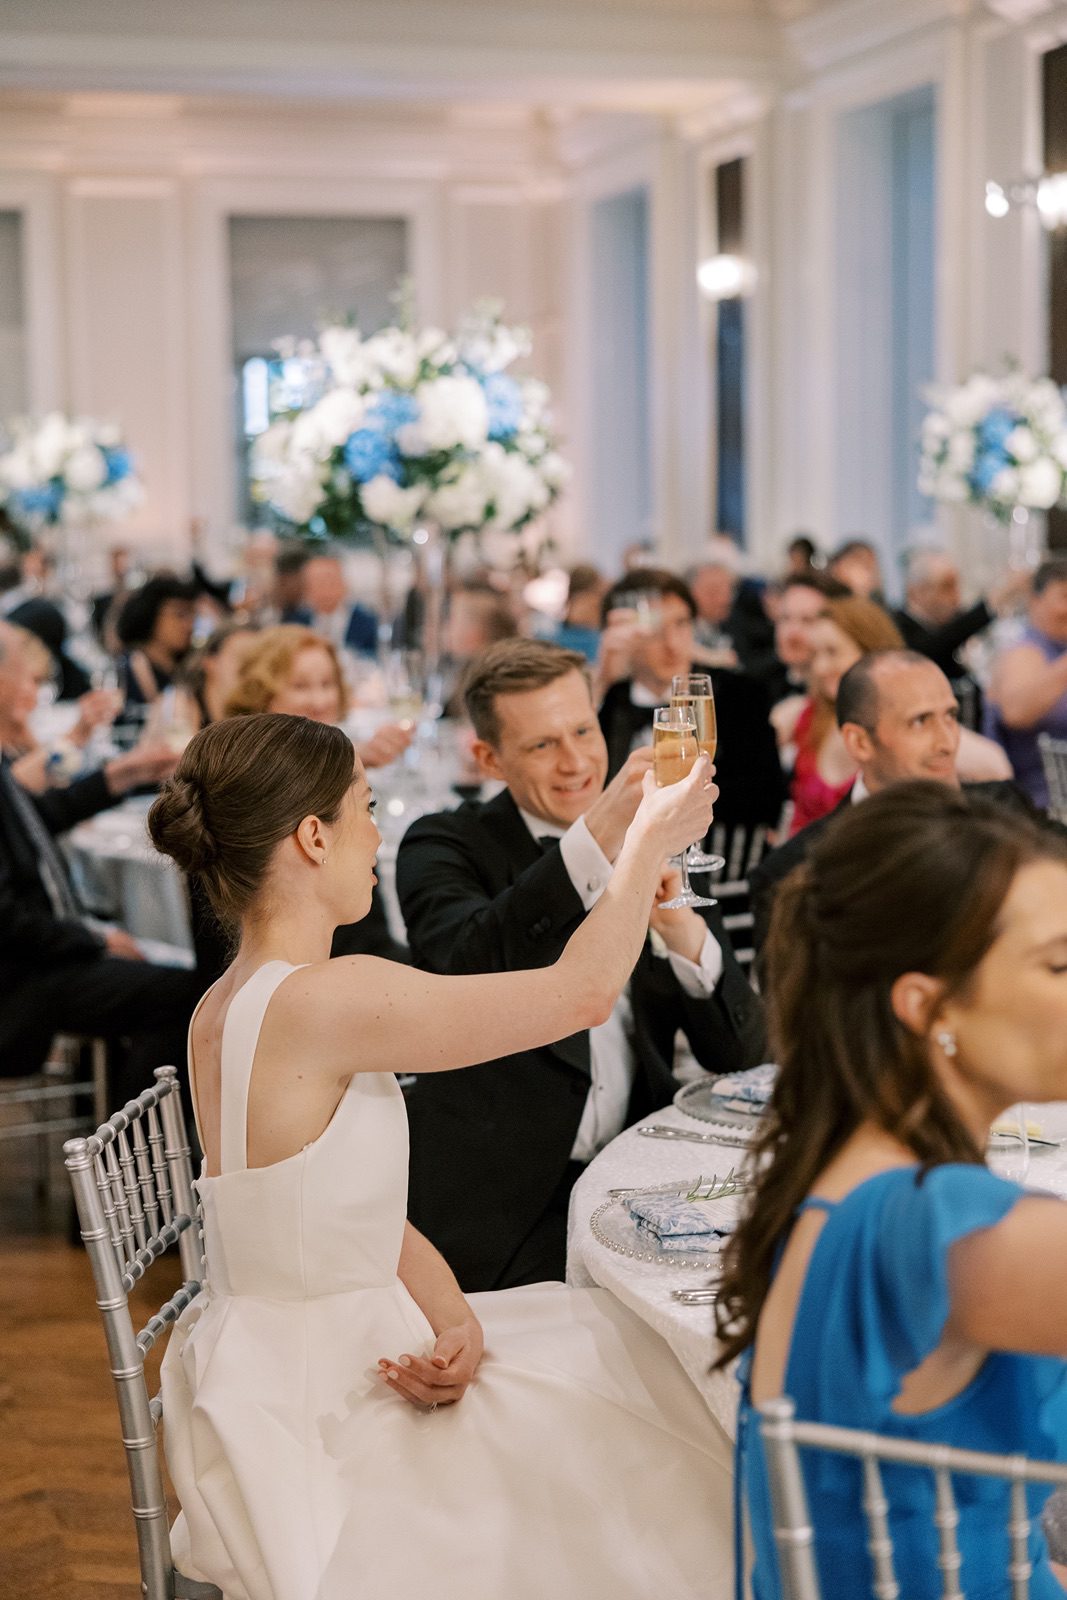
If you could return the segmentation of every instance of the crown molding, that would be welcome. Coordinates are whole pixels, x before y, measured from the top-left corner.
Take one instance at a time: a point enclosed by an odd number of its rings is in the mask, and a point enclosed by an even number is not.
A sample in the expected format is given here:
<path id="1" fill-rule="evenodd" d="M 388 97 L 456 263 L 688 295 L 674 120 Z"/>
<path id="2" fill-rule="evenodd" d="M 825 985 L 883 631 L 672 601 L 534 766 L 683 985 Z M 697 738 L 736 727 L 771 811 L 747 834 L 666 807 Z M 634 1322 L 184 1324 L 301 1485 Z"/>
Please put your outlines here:
<path id="1" fill-rule="evenodd" d="M 972 10 L 971 0 L 839 0 L 813 14 L 785 26 L 785 35 L 797 64 L 814 75 L 835 68 L 847 59 L 901 40 L 921 30 L 959 20 Z"/>

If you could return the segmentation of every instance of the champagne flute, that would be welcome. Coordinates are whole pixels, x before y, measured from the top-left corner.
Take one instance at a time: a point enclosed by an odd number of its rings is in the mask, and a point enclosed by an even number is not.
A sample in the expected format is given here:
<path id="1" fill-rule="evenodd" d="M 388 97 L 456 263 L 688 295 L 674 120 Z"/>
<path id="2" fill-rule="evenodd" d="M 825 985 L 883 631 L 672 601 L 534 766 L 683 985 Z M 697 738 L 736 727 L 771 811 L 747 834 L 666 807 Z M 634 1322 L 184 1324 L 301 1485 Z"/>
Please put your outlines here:
<path id="1" fill-rule="evenodd" d="M 657 786 L 667 786 L 681 781 L 688 775 L 699 756 L 696 720 L 691 706 L 671 706 L 655 708 L 653 728 L 654 773 Z M 660 903 L 661 909 L 672 910 L 689 906 L 696 907 L 714 905 L 716 901 L 695 894 L 690 884 L 685 853 L 676 858 L 683 878 L 681 894 Z"/>
<path id="2" fill-rule="evenodd" d="M 691 707 L 695 721 L 698 748 L 714 762 L 717 744 L 716 713 L 711 680 L 709 674 L 682 674 L 672 678 L 671 695 L 671 706 Z M 720 855 L 705 853 L 697 841 L 686 852 L 685 865 L 688 872 L 713 872 L 722 870 L 726 866 L 725 858 Z"/>

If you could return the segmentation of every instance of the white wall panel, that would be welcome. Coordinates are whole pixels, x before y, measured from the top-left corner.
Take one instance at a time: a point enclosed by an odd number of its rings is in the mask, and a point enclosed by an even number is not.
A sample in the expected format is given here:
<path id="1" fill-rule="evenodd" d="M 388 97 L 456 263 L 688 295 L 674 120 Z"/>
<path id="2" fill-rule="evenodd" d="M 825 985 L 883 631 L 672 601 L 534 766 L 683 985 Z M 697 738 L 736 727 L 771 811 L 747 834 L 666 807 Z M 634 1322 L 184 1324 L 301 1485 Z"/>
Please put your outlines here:
<path id="1" fill-rule="evenodd" d="M 190 508 L 188 458 L 185 286 L 182 271 L 182 220 L 179 187 L 174 181 L 80 177 L 70 181 L 65 197 L 67 338 L 69 367 L 68 403 L 73 411 L 121 422 L 146 484 L 146 500 L 125 525 L 152 550 L 181 552 L 188 538 Z"/>

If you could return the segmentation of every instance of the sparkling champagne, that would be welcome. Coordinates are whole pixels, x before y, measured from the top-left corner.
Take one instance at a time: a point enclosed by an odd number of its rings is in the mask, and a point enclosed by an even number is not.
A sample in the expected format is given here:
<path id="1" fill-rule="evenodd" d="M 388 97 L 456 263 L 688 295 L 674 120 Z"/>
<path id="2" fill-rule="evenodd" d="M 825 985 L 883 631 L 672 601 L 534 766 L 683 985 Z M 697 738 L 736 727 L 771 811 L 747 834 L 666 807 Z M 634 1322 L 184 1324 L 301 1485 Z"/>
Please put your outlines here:
<path id="1" fill-rule="evenodd" d="M 663 787 L 679 782 L 689 774 L 697 758 L 698 752 L 695 735 L 692 729 L 658 725 L 653 730 L 654 773 L 657 785 Z"/>
<path id="2" fill-rule="evenodd" d="M 717 745 L 717 729 L 715 703 L 712 695 L 680 694 L 672 694 L 671 706 L 690 709 L 694 717 L 698 747 L 701 752 L 706 754 L 714 761 Z"/>

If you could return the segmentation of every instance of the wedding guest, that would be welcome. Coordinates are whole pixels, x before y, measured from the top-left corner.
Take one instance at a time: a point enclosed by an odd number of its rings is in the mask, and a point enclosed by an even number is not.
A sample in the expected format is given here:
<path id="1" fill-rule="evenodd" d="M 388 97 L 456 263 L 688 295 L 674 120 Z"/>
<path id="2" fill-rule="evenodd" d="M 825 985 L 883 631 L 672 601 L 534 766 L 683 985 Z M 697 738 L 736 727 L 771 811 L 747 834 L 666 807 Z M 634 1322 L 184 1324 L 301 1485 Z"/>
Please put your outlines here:
<path id="1" fill-rule="evenodd" d="M 834 810 L 813 821 L 762 860 L 750 874 L 750 892 L 755 921 L 754 943 L 761 950 L 767 935 L 774 896 L 780 883 L 808 854 L 832 818 L 859 801 L 894 784 L 919 779 L 941 782 L 957 789 L 965 778 L 961 768 L 962 741 L 976 738 L 960 726 L 958 702 L 951 685 L 939 668 L 925 656 L 907 650 L 886 650 L 865 655 L 842 676 L 836 698 L 836 717 L 842 742 L 857 774 Z M 992 779 L 968 783 L 968 790 L 1027 813 L 1033 809 L 1021 791 L 1000 772 Z"/>
<path id="2" fill-rule="evenodd" d="M 118 654 L 120 647 L 113 629 L 117 614 L 132 589 L 131 581 L 133 569 L 131 553 L 127 546 L 116 544 L 108 550 L 109 587 L 93 595 L 91 602 L 91 622 L 93 630 L 99 642 L 109 654 Z"/>
<path id="3" fill-rule="evenodd" d="M 189 652 L 194 631 L 197 590 L 195 585 L 172 574 L 161 574 L 150 578 L 127 598 L 118 614 L 115 625 L 117 636 L 125 652 L 120 667 L 124 704 L 119 721 L 136 725 L 144 723 L 148 709 L 166 689 L 172 687 L 178 667 Z"/>
<path id="4" fill-rule="evenodd" d="M 1049 791 L 1037 740 L 1043 732 L 1059 740 L 1067 739 L 1067 558 L 1057 557 L 1045 561 L 1034 575 L 1027 625 L 1019 642 L 1002 652 L 994 663 L 989 689 L 989 730 L 1004 747 L 1019 782 L 1040 808 L 1049 805 Z"/>
<path id="5" fill-rule="evenodd" d="M 852 536 L 839 545 L 829 558 L 827 565 L 827 574 L 845 586 L 851 594 L 882 604 L 883 586 L 879 556 L 876 548 L 868 539 Z"/>
<path id="6" fill-rule="evenodd" d="M 515 615 L 509 600 L 485 581 L 467 581 L 455 585 L 448 595 L 443 628 L 442 699 L 445 717 L 464 719 L 463 679 L 469 664 L 489 646 L 515 636 L 518 631 Z"/>
<path id="7" fill-rule="evenodd" d="M 180 680 L 182 691 L 190 703 L 190 719 L 195 730 L 219 720 L 227 714 L 227 705 L 236 688 L 242 664 L 256 644 L 259 629 L 250 622 L 227 622 L 217 629 L 195 650 L 182 666 Z"/>
<path id="8" fill-rule="evenodd" d="M 375 655 L 378 642 L 378 618 L 374 611 L 350 598 L 341 558 L 329 552 L 312 554 L 303 565 L 301 573 L 303 594 L 301 606 L 291 611 L 286 620 L 305 623 L 339 650 L 346 649 L 359 654 Z"/>
<path id="9" fill-rule="evenodd" d="M 296 624 L 281 624 L 250 635 L 251 642 L 240 648 L 229 694 L 221 698 L 225 717 L 271 712 L 303 717 L 319 723 L 339 724 L 348 712 L 347 690 L 336 649 L 312 630 Z M 407 949 L 392 935 L 382 898 L 376 889 L 367 915 L 352 925 L 338 929 L 334 944 L 334 955 L 366 954 L 403 962 L 407 960 Z M 231 956 L 229 938 L 194 882 L 190 887 L 193 938 L 198 974 L 205 986 L 221 975 Z M 362 765 L 369 768 L 386 766 L 404 752 L 411 742 L 411 731 L 389 723 L 355 747 Z"/>
<path id="10" fill-rule="evenodd" d="M 66 649 L 68 630 L 66 619 L 60 607 L 51 600 L 40 595 L 25 599 L 5 612 L 6 620 L 36 636 L 48 653 L 51 664 L 51 673 L 56 689 L 56 698 L 61 701 L 78 700 L 91 688 L 91 680 L 83 667 L 70 656 Z"/>
<path id="11" fill-rule="evenodd" d="M 112 1049 L 109 1060 L 111 1097 L 120 1104 L 149 1084 L 154 1067 L 181 1058 L 184 1034 L 197 991 L 191 974 L 146 963 L 132 937 L 119 927 L 99 932 L 81 910 L 55 836 L 111 805 L 132 788 L 167 777 L 176 762 L 172 750 L 144 745 L 110 761 L 102 770 L 32 796 L 17 781 L 6 758 L 0 761 L 0 1062 L 0 1075 L 18 1075 L 36 1070 L 47 1055 L 51 1039 L 58 1032 L 103 1036 L 110 1041 L 130 1040 L 125 1050 Z M 0 717 L 17 712 L 33 674 L 17 629 L 0 622 Z"/>
<path id="12" fill-rule="evenodd" d="M 240 940 L 233 963 L 199 1005 L 190 1032 L 189 1075 L 206 1164 L 198 1185 L 205 1218 L 206 1287 L 173 1330 L 161 1370 L 167 1458 L 182 1509 L 171 1539 L 181 1573 L 248 1600 L 536 1600 L 553 1599 L 698 1600 L 729 1559 L 725 1438 L 663 1340 L 606 1292 L 549 1285 L 466 1301 L 444 1259 L 405 1218 L 407 1138 L 403 1099 L 392 1075 L 418 1064 L 425 1075 L 462 1076 L 457 1068 L 540 1048 L 568 1028 L 597 1026 L 609 1013 L 641 949 L 663 858 L 708 825 L 714 789 L 705 759 L 681 785 L 646 791 L 602 899 L 548 968 L 446 978 L 364 958 L 328 960 L 333 928 L 366 912 L 379 840 L 365 778 L 342 731 L 301 718 L 264 715 L 219 722 L 196 736 L 148 822 L 155 844 L 197 875 Z"/>
<path id="13" fill-rule="evenodd" d="M 992 1122 L 1011 1105 L 1064 1099 L 1067 1079 L 1067 843 L 1031 821 L 964 797 L 944 781 L 893 786 L 839 817 L 780 893 L 771 931 L 767 989 L 779 1076 L 751 1164 L 755 1189 L 741 1225 L 728 1242 L 716 1311 L 722 1341 L 719 1364 L 742 1357 L 737 1459 L 755 1554 L 754 1600 L 775 1600 L 782 1594 L 763 1448 L 753 1407 L 788 1394 L 801 1418 L 919 1441 L 1047 1460 L 1063 1459 L 1067 1437 L 1067 1296 L 1050 1264 L 1067 1245 L 1067 1212 L 1059 1199 L 1027 1192 L 988 1171 L 984 1155 Z M 813 1451 L 803 1459 L 820 1593 L 834 1597 L 872 1594 L 872 1563 L 863 1511 L 862 1467 L 854 1460 Z M 960 1594 L 1007 1594 L 1009 1487 L 1003 1479 L 955 1479 Z M 884 1476 L 896 1579 L 909 1600 L 930 1600 L 943 1592 L 931 1476 L 895 1469 Z M 1061 1597 L 1036 1520 L 1028 1548 L 1034 1600 Z M 1027 1496 L 1034 1516 L 1048 1490 L 1035 1487 Z"/>
<path id="14" fill-rule="evenodd" d="M 781 712 L 776 725 L 778 738 L 795 746 L 795 754 L 790 789 L 794 809 L 789 832 L 795 833 L 833 810 L 850 789 L 856 774 L 855 762 L 843 742 L 834 715 L 835 697 L 843 674 L 867 652 L 900 648 L 902 638 L 888 614 L 876 602 L 851 595 L 824 601 L 821 613 L 810 626 L 811 654 L 808 670 L 809 694 L 797 707 L 794 719 Z"/>
<path id="15" fill-rule="evenodd" d="M 77 702 L 77 717 L 61 736 L 46 743 L 37 737 L 32 724 L 41 689 L 53 683 L 53 663 L 47 650 L 36 635 L 11 624 L 19 648 L 10 650 L 11 659 L 18 659 L 19 669 L 8 673 L 9 689 L 0 706 L 0 749 L 20 787 L 37 794 L 49 787 L 62 786 L 84 769 L 89 742 L 97 729 L 109 725 L 117 711 L 112 691 L 92 689 Z"/>
<path id="16" fill-rule="evenodd" d="M 271 607 L 258 619 L 262 625 L 292 622 L 307 625 L 310 615 L 305 598 L 306 570 L 310 555 L 306 545 L 290 543 L 281 547 L 275 559 Z"/>
<path id="17" fill-rule="evenodd" d="M 599 569 L 592 565 L 581 564 L 572 568 L 568 574 L 567 596 L 563 619 L 544 635 L 548 641 L 567 649 L 577 651 L 591 662 L 595 661 L 599 650 L 601 623 L 601 604 L 607 585 Z"/>
<path id="18" fill-rule="evenodd" d="M 684 1030 L 701 1065 L 723 1073 L 762 1060 L 761 1007 L 735 959 L 716 907 L 704 920 L 693 911 L 652 911 L 650 939 L 631 974 L 628 996 L 601 1026 L 523 1050 L 503 1066 L 498 1060 L 457 1076 L 421 1078 L 411 1098 L 411 1212 L 416 1224 L 438 1245 L 465 1288 L 499 1288 L 563 1276 L 569 1191 L 587 1162 L 632 1120 L 669 1102 L 678 1086 L 672 1075 L 675 1034 Z M 517 639 L 494 645 L 474 662 L 464 690 L 476 737 L 475 752 L 483 776 L 506 784 L 495 798 L 417 820 L 404 837 L 397 860 L 397 888 L 415 964 L 438 973 L 502 972 L 552 964 L 611 882 L 613 867 L 651 767 L 651 748 L 637 750 L 607 785 L 607 748 L 596 719 L 583 656 L 549 644 Z M 664 877 L 664 890 L 678 881 L 673 871 Z"/>
<path id="19" fill-rule="evenodd" d="M 980 687 L 969 668 L 959 659 L 959 650 L 1030 592 L 1029 572 L 1012 572 L 991 588 L 990 593 L 965 610 L 962 604 L 959 566 L 945 550 L 922 549 L 912 552 L 907 561 L 905 606 L 892 613 L 907 647 L 931 658 L 952 682 L 969 713 L 967 725 L 975 729 L 982 727 L 982 699 Z"/>
<path id="20" fill-rule="evenodd" d="M 708 664 L 723 667 L 736 667 L 740 662 L 729 625 L 738 587 L 739 572 L 736 556 L 731 560 L 708 560 L 691 567 L 685 577 L 696 608 L 694 623 L 694 639 L 701 656 Z"/>
<path id="21" fill-rule="evenodd" d="M 304 716 L 311 720 L 337 724 L 343 722 L 348 712 L 348 691 L 335 645 L 312 629 L 296 624 L 281 624 L 258 633 L 252 645 L 240 654 L 235 683 L 225 704 L 226 716 L 269 711 Z M 357 744 L 357 755 L 368 768 L 387 766 L 411 745 L 412 729 L 386 723 L 369 738 Z"/>
<path id="22" fill-rule="evenodd" d="M 784 581 L 806 577 L 817 570 L 822 564 L 816 543 L 808 534 L 798 533 L 786 544 Z"/>
<path id="23" fill-rule="evenodd" d="M 812 634 L 815 623 L 823 613 L 827 599 L 847 596 L 848 591 L 834 580 L 812 569 L 801 576 L 787 579 L 773 596 L 775 664 L 764 676 L 772 702 L 771 718 L 781 750 L 791 749 L 794 725 L 809 691 L 809 677 L 813 646 Z M 793 766 L 791 754 L 787 766 Z"/>
<path id="24" fill-rule="evenodd" d="M 605 624 L 596 676 L 602 692 L 600 722 L 608 748 L 610 777 L 620 771 L 634 746 L 649 744 L 653 708 L 668 701 L 673 675 L 707 670 L 712 680 L 718 724 L 717 770 L 720 795 L 716 818 L 729 826 L 776 825 L 781 815 L 784 787 L 765 687 L 745 673 L 701 666 L 695 659 L 694 624 L 696 606 L 688 587 L 681 578 L 663 569 L 647 568 L 615 584 L 603 601 Z M 659 615 L 644 633 L 631 603 L 636 587 L 656 593 Z"/>

